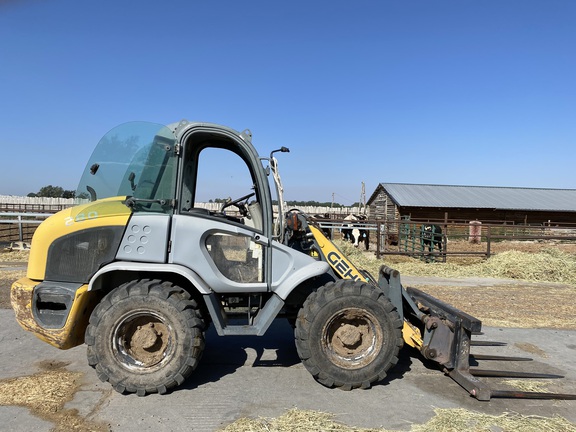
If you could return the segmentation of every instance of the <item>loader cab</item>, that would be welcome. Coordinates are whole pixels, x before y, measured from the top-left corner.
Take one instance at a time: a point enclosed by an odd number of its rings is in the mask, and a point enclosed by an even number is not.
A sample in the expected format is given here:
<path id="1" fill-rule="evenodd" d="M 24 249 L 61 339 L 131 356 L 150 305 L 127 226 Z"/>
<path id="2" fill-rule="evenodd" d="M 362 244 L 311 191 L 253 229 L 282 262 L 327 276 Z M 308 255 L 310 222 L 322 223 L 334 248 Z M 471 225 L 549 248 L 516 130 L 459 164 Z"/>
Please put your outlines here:
<path id="1" fill-rule="evenodd" d="M 223 126 L 183 121 L 170 127 L 144 122 L 131 122 L 116 127 L 101 139 L 85 169 L 76 196 L 87 203 L 72 216 L 73 221 L 100 219 L 112 211 L 130 215 L 124 231 L 107 243 L 118 253 L 95 262 L 95 266 L 88 271 L 87 276 L 93 274 L 98 267 L 114 260 L 138 263 L 175 264 L 188 268 L 216 292 L 240 291 L 255 292 L 268 291 L 272 270 L 270 266 L 270 233 L 272 222 L 271 202 L 265 170 L 247 132 L 239 133 Z M 118 205 L 106 204 L 111 200 Z"/>
<path id="2" fill-rule="evenodd" d="M 87 219 L 93 222 L 87 225 L 106 225 L 101 218 L 118 212 L 128 219 L 124 227 L 118 226 L 118 235 L 106 243 L 110 251 L 117 250 L 116 256 L 108 253 L 105 257 L 91 260 L 95 264 L 85 272 L 87 280 L 97 271 L 101 274 L 108 270 L 102 266 L 115 261 L 116 265 L 136 271 L 150 271 L 150 265 L 169 264 L 173 267 L 161 267 L 185 275 L 203 294 L 216 293 L 221 295 L 275 292 L 281 298 L 285 298 L 297 284 L 327 270 L 313 259 L 275 240 L 273 208 L 268 176 L 269 170 L 263 166 L 269 159 L 260 157 L 252 144 L 250 131 L 239 132 L 221 125 L 183 121 L 168 126 L 139 122 L 127 123 L 112 130 L 101 140 L 85 169 L 77 195 L 89 203 L 78 207 L 82 213 L 71 215 L 74 222 Z M 99 243 L 85 247 L 83 242 L 81 246 L 90 254 L 99 249 Z M 91 290 L 100 285 L 91 280 Z"/>

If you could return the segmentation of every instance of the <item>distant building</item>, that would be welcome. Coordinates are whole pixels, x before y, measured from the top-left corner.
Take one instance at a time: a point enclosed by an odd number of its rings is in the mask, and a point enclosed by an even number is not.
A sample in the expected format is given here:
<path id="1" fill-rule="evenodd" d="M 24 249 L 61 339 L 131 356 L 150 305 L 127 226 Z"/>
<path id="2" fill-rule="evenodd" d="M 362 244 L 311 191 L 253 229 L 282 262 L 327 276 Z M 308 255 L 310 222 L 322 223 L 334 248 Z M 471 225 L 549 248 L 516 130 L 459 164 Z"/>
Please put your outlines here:
<path id="1" fill-rule="evenodd" d="M 505 221 L 518 224 L 576 223 L 576 189 L 559 189 L 439 185 L 388 183 L 380 183 L 367 202 L 369 219 L 388 220 L 406 217 L 417 220 L 442 220 L 446 218 L 450 221 L 470 221 L 477 220 L 485 222 L 498 221 Z"/>

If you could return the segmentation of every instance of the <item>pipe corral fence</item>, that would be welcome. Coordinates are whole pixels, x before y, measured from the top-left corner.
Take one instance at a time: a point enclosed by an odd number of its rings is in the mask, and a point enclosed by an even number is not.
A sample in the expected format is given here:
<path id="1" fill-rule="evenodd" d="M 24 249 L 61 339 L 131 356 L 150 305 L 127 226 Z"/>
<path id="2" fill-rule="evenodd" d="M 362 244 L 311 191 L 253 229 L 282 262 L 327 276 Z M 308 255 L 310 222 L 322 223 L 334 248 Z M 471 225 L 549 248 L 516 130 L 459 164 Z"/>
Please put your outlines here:
<path id="1" fill-rule="evenodd" d="M 52 214 L 50 213 L 23 213 L 5 212 L 0 214 L 0 243 L 8 243 L 16 241 L 27 242 L 31 241 L 34 232 L 39 224 Z"/>

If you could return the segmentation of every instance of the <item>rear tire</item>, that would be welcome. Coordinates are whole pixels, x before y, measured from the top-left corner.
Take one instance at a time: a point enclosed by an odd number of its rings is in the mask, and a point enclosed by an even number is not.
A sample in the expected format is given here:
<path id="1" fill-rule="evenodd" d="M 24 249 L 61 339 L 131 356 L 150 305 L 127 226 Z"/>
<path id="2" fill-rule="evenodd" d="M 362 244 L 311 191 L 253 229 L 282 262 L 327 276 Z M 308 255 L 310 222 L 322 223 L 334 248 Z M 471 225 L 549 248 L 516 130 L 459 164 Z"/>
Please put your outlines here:
<path id="1" fill-rule="evenodd" d="M 115 390 L 121 393 L 137 393 L 140 397 L 150 393 L 165 393 L 170 389 L 182 384 L 192 373 L 198 364 L 204 349 L 204 324 L 197 304 L 185 290 L 168 282 L 145 279 L 126 283 L 110 292 L 93 311 L 86 333 L 88 363 L 95 368 L 100 379 L 109 382 Z"/>
<path id="2" fill-rule="evenodd" d="M 380 289 L 367 283 L 348 280 L 341 280 L 334 283 L 329 283 L 310 295 L 299 312 L 295 331 L 297 351 L 304 365 L 317 381 L 328 387 L 337 387 L 344 390 L 350 390 L 354 388 L 368 388 L 374 383 L 383 379 L 389 369 L 397 363 L 399 350 L 403 344 L 401 329 L 403 324 L 395 308 Z"/>

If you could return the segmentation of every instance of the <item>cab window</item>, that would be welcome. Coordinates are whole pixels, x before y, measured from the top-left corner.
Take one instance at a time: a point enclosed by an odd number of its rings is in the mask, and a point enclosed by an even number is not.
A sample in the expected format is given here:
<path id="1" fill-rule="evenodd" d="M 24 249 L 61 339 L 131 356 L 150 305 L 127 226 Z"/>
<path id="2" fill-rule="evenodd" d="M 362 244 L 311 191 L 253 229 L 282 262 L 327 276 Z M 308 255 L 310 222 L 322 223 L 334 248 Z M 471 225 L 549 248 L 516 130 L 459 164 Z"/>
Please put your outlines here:
<path id="1" fill-rule="evenodd" d="M 258 192 L 255 186 L 254 177 L 245 161 L 237 154 L 225 148 L 217 147 L 205 147 L 198 152 L 196 157 L 191 157 L 184 165 L 181 207 L 183 212 L 205 213 L 220 217 L 224 217 L 231 222 L 237 222 L 260 231 L 262 230 L 262 211 L 258 199 Z"/>

